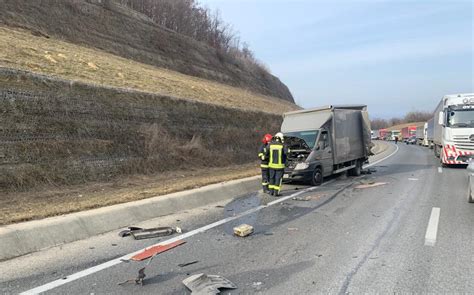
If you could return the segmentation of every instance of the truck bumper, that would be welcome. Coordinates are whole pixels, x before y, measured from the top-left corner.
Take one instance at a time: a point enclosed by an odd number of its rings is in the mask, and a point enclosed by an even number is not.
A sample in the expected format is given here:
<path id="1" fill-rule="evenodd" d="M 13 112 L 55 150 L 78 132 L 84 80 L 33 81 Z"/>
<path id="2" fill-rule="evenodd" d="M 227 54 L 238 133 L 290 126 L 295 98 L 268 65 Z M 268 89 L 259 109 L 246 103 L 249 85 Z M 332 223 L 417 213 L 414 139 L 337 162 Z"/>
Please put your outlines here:
<path id="1" fill-rule="evenodd" d="M 447 165 L 468 164 L 469 159 L 474 157 L 474 151 L 469 151 L 461 150 L 457 149 L 454 145 L 448 145 L 448 144 L 444 146 L 441 152 L 441 159 L 442 163 Z"/>
<path id="2" fill-rule="evenodd" d="M 313 170 L 307 169 L 303 170 L 285 170 L 285 172 L 283 180 L 286 182 L 290 182 L 294 181 L 297 182 L 306 182 L 310 181 L 313 176 Z"/>

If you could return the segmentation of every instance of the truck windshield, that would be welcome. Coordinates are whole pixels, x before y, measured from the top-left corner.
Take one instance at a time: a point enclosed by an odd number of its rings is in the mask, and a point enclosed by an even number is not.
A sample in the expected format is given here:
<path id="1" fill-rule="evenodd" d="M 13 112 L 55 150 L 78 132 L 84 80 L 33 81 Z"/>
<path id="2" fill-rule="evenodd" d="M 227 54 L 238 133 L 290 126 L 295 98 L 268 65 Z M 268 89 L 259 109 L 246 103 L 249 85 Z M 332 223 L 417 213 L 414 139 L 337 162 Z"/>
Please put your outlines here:
<path id="1" fill-rule="evenodd" d="M 309 131 L 291 132 L 285 133 L 285 136 L 290 137 L 294 137 L 299 138 L 305 141 L 309 148 L 312 149 L 314 148 L 316 139 L 319 131 L 317 130 L 311 130 L 313 131 Z"/>
<path id="2" fill-rule="evenodd" d="M 473 128 L 474 126 L 474 110 L 470 109 L 468 110 L 452 110 L 448 111 L 447 122 L 447 127 L 457 128 L 461 128 L 466 127 Z"/>

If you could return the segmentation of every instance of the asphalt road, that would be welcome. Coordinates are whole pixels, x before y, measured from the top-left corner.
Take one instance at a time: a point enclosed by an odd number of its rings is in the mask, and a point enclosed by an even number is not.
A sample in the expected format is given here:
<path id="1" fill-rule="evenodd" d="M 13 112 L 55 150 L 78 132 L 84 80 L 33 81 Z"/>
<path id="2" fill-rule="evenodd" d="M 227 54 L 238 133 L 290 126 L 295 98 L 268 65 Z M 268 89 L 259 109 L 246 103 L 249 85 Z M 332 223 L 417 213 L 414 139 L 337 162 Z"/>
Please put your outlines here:
<path id="1" fill-rule="evenodd" d="M 187 232 L 254 208 L 261 208 L 252 213 L 185 239 L 186 244 L 158 255 L 146 269 L 147 277 L 143 286 L 131 284 L 119 286 L 119 282 L 136 277 L 138 271 L 146 262 L 121 263 L 49 290 L 50 294 L 131 294 L 189 294 L 181 281 L 190 275 L 198 273 L 222 275 L 237 285 L 238 289 L 230 291 L 234 294 L 264 293 L 268 294 L 337 293 L 450 292 L 471 293 L 474 289 L 474 204 L 466 203 L 467 176 L 464 168 L 441 168 L 431 151 L 423 147 L 399 144 L 399 150 L 391 157 L 373 166 L 375 173 L 358 178 L 341 177 L 329 180 L 327 184 L 312 191 L 302 193 L 297 197 L 310 197 L 308 201 L 288 199 L 270 206 L 258 207 L 277 199 L 257 194 L 242 197 L 227 204 L 217 204 L 146 222 L 144 226 L 180 225 Z M 136 241 L 129 238 L 119 238 L 116 233 L 110 233 L 0 263 L 0 293 L 16 293 L 28 290 L 62 278 L 71 279 L 73 274 L 167 239 L 167 238 Z M 232 228 L 241 223 L 248 223 L 255 227 L 254 235 L 244 238 L 232 236 Z M 285 196 L 301 192 L 305 186 L 286 185 Z M 384 183 L 380 186 L 358 189 L 356 185 L 374 183 Z M 195 260 L 200 262 L 184 267 L 177 265 Z M 392 145 L 380 158 L 395 151 Z M 435 219 L 437 211 L 439 207 L 439 219 Z"/>

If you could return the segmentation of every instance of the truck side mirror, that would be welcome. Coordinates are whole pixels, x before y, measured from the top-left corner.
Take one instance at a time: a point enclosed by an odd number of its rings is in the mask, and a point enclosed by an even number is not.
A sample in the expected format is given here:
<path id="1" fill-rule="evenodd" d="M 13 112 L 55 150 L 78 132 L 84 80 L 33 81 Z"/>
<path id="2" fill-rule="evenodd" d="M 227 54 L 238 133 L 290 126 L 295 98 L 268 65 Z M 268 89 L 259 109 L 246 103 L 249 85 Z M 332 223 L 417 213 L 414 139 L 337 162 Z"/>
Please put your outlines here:
<path id="1" fill-rule="evenodd" d="M 438 124 L 440 125 L 444 125 L 444 112 L 442 111 L 440 112 L 439 113 Z"/>

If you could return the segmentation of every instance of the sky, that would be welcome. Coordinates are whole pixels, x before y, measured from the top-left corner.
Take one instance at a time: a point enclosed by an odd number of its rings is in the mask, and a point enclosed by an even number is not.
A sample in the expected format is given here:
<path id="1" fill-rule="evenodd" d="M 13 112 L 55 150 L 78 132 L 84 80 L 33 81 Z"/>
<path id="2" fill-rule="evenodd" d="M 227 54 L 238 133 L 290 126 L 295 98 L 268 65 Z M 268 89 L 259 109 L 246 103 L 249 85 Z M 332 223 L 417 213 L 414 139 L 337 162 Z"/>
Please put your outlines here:
<path id="1" fill-rule="evenodd" d="M 248 43 L 258 59 L 268 66 L 272 73 L 290 88 L 297 104 L 305 108 L 334 104 L 367 104 L 371 118 L 383 118 L 400 117 L 410 111 L 433 111 L 442 96 L 446 94 L 474 92 L 474 38 L 473 34 L 474 18 L 474 1 L 468 0 L 198 0 L 202 5 L 219 11 L 224 21 L 231 24 L 242 40 Z"/>

